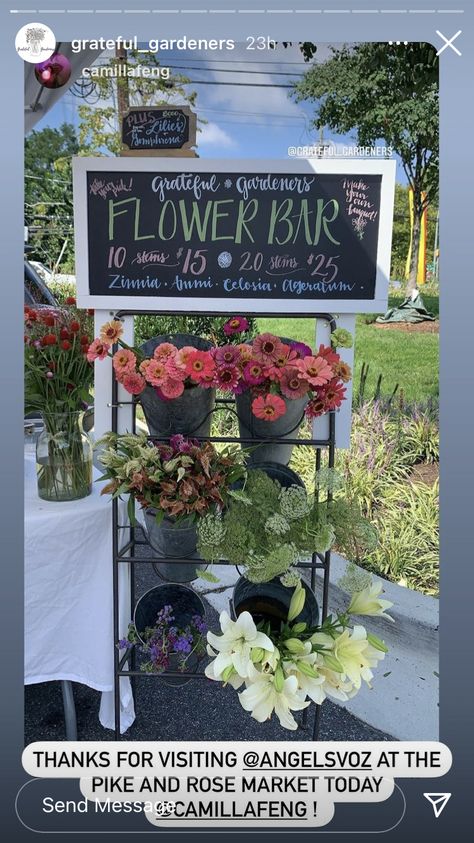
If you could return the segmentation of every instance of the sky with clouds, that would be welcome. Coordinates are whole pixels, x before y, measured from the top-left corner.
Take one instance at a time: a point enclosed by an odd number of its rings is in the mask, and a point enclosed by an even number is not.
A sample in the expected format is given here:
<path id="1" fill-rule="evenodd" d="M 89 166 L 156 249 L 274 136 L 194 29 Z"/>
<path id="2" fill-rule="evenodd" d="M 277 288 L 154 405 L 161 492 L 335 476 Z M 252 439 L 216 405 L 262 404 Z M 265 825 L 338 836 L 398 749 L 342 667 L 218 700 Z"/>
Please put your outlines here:
<path id="1" fill-rule="evenodd" d="M 275 50 L 249 51 L 241 44 L 229 52 L 206 51 L 174 51 L 160 54 L 160 63 L 193 80 L 187 89 L 198 92 L 195 107 L 197 114 L 207 122 L 201 123 L 197 148 L 201 158 L 287 158 L 288 146 L 310 145 L 319 142 L 319 133 L 311 124 L 314 113 L 314 105 L 310 103 L 297 103 L 290 97 L 291 89 L 286 87 L 302 76 L 307 68 L 298 45 L 285 47 L 278 45 Z M 68 91 L 35 127 L 38 131 L 47 126 L 56 127 L 68 121 L 77 127 L 79 123 L 78 107 L 82 101 Z M 325 129 L 324 140 L 340 144 L 355 145 L 355 136 L 337 136 Z M 318 63 L 324 61 L 330 54 L 330 46 L 320 43 L 314 60 Z M 396 179 L 402 183 L 406 181 L 401 167 L 398 162 Z M 97 61 L 104 62 L 104 53 Z"/>

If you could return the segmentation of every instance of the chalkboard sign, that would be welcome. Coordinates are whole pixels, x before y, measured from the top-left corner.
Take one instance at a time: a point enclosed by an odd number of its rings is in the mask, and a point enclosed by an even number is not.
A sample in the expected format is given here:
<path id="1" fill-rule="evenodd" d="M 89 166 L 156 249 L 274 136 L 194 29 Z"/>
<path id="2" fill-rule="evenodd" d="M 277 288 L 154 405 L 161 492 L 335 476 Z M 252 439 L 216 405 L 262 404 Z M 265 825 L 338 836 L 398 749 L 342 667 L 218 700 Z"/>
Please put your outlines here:
<path id="1" fill-rule="evenodd" d="M 173 107 L 145 108 L 137 107 L 129 110 L 122 118 L 122 143 L 125 149 L 132 151 L 141 151 L 146 153 L 155 150 L 163 151 L 184 149 L 194 145 L 196 141 L 196 115 L 187 107 Z"/>
<path id="2" fill-rule="evenodd" d="M 305 313 L 332 310 L 351 312 L 383 310 L 386 304 L 393 205 L 394 162 L 303 161 L 293 165 L 283 162 L 195 161 L 185 168 L 173 162 L 141 159 L 132 161 L 78 159 L 75 163 L 76 237 L 79 263 L 78 290 L 85 304 L 100 300 L 103 306 L 133 302 L 134 307 L 176 312 L 189 310 Z"/>

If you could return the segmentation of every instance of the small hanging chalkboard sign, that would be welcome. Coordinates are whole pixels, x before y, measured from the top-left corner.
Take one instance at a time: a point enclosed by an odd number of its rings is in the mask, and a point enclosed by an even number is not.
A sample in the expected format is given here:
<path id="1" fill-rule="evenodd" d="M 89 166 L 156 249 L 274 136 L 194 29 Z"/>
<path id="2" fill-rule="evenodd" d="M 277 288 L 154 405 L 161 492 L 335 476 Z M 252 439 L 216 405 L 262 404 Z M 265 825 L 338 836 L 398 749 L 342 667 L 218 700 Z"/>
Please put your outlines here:
<path id="1" fill-rule="evenodd" d="M 164 153 L 175 150 L 188 149 L 194 146 L 196 142 L 196 115 L 187 106 L 167 106 L 165 107 L 133 107 L 122 117 L 122 143 L 124 151 L 137 152 L 148 154 L 157 151 Z"/>

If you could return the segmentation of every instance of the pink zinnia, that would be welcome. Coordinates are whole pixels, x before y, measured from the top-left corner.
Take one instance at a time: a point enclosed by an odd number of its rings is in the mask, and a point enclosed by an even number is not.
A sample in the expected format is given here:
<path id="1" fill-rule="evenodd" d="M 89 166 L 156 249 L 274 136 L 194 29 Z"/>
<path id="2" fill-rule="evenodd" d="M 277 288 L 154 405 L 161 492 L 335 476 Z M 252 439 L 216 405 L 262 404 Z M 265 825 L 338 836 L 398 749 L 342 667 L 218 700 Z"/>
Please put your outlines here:
<path id="1" fill-rule="evenodd" d="M 137 359 L 134 353 L 127 349 L 119 349 L 113 356 L 113 366 L 117 376 L 122 375 L 126 373 L 135 371 Z"/>
<path id="2" fill-rule="evenodd" d="M 253 349 L 254 357 L 265 365 L 269 366 L 273 365 L 281 354 L 283 343 L 279 338 L 269 333 L 264 333 L 255 338 L 252 345 Z"/>
<path id="3" fill-rule="evenodd" d="M 295 366 L 299 373 L 299 377 L 305 380 L 313 386 L 320 386 L 325 384 L 332 378 L 333 374 L 331 367 L 324 358 L 311 356 L 300 359 L 295 361 Z"/>
<path id="4" fill-rule="evenodd" d="M 107 356 L 110 349 L 110 344 L 107 343 L 98 338 L 91 343 L 88 349 L 87 354 L 87 360 L 92 363 L 97 359 L 102 360 Z"/>
<path id="5" fill-rule="evenodd" d="M 338 379 L 334 377 L 322 391 L 322 398 L 324 399 L 327 411 L 334 410 L 340 407 L 345 397 L 346 389 Z"/>
<path id="6" fill-rule="evenodd" d="M 215 360 L 217 365 L 231 365 L 236 363 L 239 357 L 239 352 L 236 346 L 231 345 L 227 345 L 216 348 L 213 352 L 213 356 Z"/>
<path id="7" fill-rule="evenodd" d="M 215 363 L 210 353 L 206 351 L 195 350 L 188 355 L 186 366 L 186 374 L 193 380 L 198 383 L 202 380 L 207 379 L 215 374 Z"/>
<path id="8" fill-rule="evenodd" d="M 190 354 L 197 350 L 191 346 L 186 346 L 178 350 L 175 360 L 175 364 L 181 368 L 185 369 Z"/>
<path id="9" fill-rule="evenodd" d="M 341 359 L 339 353 L 335 352 L 331 346 L 325 346 L 321 343 L 315 356 L 324 358 L 328 364 L 332 365 L 336 363 Z"/>
<path id="10" fill-rule="evenodd" d="M 240 356 L 240 364 L 244 364 L 250 361 L 253 357 L 253 349 L 251 345 L 244 343 L 236 345 L 238 351 Z"/>
<path id="11" fill-rule="evenodd" d="M 126 372 L 121 376 L 120 381 L 123 386 L 128 393 L 133 394 L 140 394 L 146 386 L 146 382 L 142 375 L 137 372 Z"/>
<path id="12" fill-rule="evenodd" d="M 144 375 L 148 383 L 149 383 L 153 386 L 161 386 L 167 377 L 166 365 L 164 360 L 152 359 L 148 361 L 143 361 L 148 364 L 144 367 L 142 363 L 140 368 Z"/>
<path id="13" fill-rule="evenodd" d="M 290 399 L 295 399 L 302 398 L 308 391 L 308 383 L 299 377 L 298 368 L 290 368 L 284 369 L 280 382 L 280 388 L 283 395 Z"/>
<path id="14" fill-rule="evenodd" d="M 154 352 L 154 358 L 160 360 L 165 359 L 170 357 L 174 358 L 177 354 L 177 349 L 172 343 L 164 342 L 157 346 Z"/>
<path id="15" fill-rule="evenodd" d="M 238 368 L 233 365 L 226 365 L 219 368 L 216 373 L 217 386 L 224 391 L 234 391 L 238 386 L 240 375 Z"/>
<path id="16" fill-rule="evenodd" d="M 245 366 L 243 373 L 244 378 L 247 384 L 251 386 L 256 386 L 263 383 L 266 378 L 264 373 L 262 364 L 259 361 L 251 360 Z"/>
<path id="17" fill-rule="evenodd" d="M 245 317 L 239 316 L 234 316 L 229 319 L 223 326 L 223 331 L 226 336 L 229 336 L 247 331 L 249 327 L 249 322 Z"/>
<path id="18" fill-rule="evenodd" d="M 165 398 L 170 399 L 178 398 L 184 391 L 184 384 L 182 380 L 175 380 L 171 378 L 167 378 L 160 387 L 161 392 Z"/>
<path id="19" fill-rule="evenodd" d="M 252 403 L 252 411 L 257 418 L 271 422 L 275 421 L 286 413 L 286 406 L 284 401 L 280 396 L 272 394 L 268 394 L 265 396 L 260 396 L 254 399 Z"/>

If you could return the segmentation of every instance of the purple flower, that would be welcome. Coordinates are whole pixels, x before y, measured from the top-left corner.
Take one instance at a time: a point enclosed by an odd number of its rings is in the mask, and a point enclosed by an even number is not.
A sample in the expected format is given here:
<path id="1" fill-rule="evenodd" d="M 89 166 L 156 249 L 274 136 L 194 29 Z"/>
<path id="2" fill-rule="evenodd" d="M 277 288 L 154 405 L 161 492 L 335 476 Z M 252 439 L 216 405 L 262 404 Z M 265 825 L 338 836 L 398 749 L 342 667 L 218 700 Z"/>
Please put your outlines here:
<path id="1" fill-rule="evenodd" d="M 216 362 L 219 366 L 223 366 L 235 364 L 235 363 L 239 357 L 239 352 L 236 346 L 230 345 L 227 345 L 216 348 L 213 356 Z"/>
<path id="2" fill-rule="evenodd" d="M 305 344 L 301 342 L 295 341 L 291 341 L 289 344 L 291 349 L 297 352 L 297 353 L 301 359 L 307 356 L 312 356 L 313 352 L 311 348 Z"/>
<path id="3" fill-rule="evenodd" d="M 232 316 L 223 326 L 223 331 L 226 336 L 233 336 L 231 335 L 242 333 L 248 330 L 249 326 L 249 322 L 245 317 L 239 316 Z"/>

